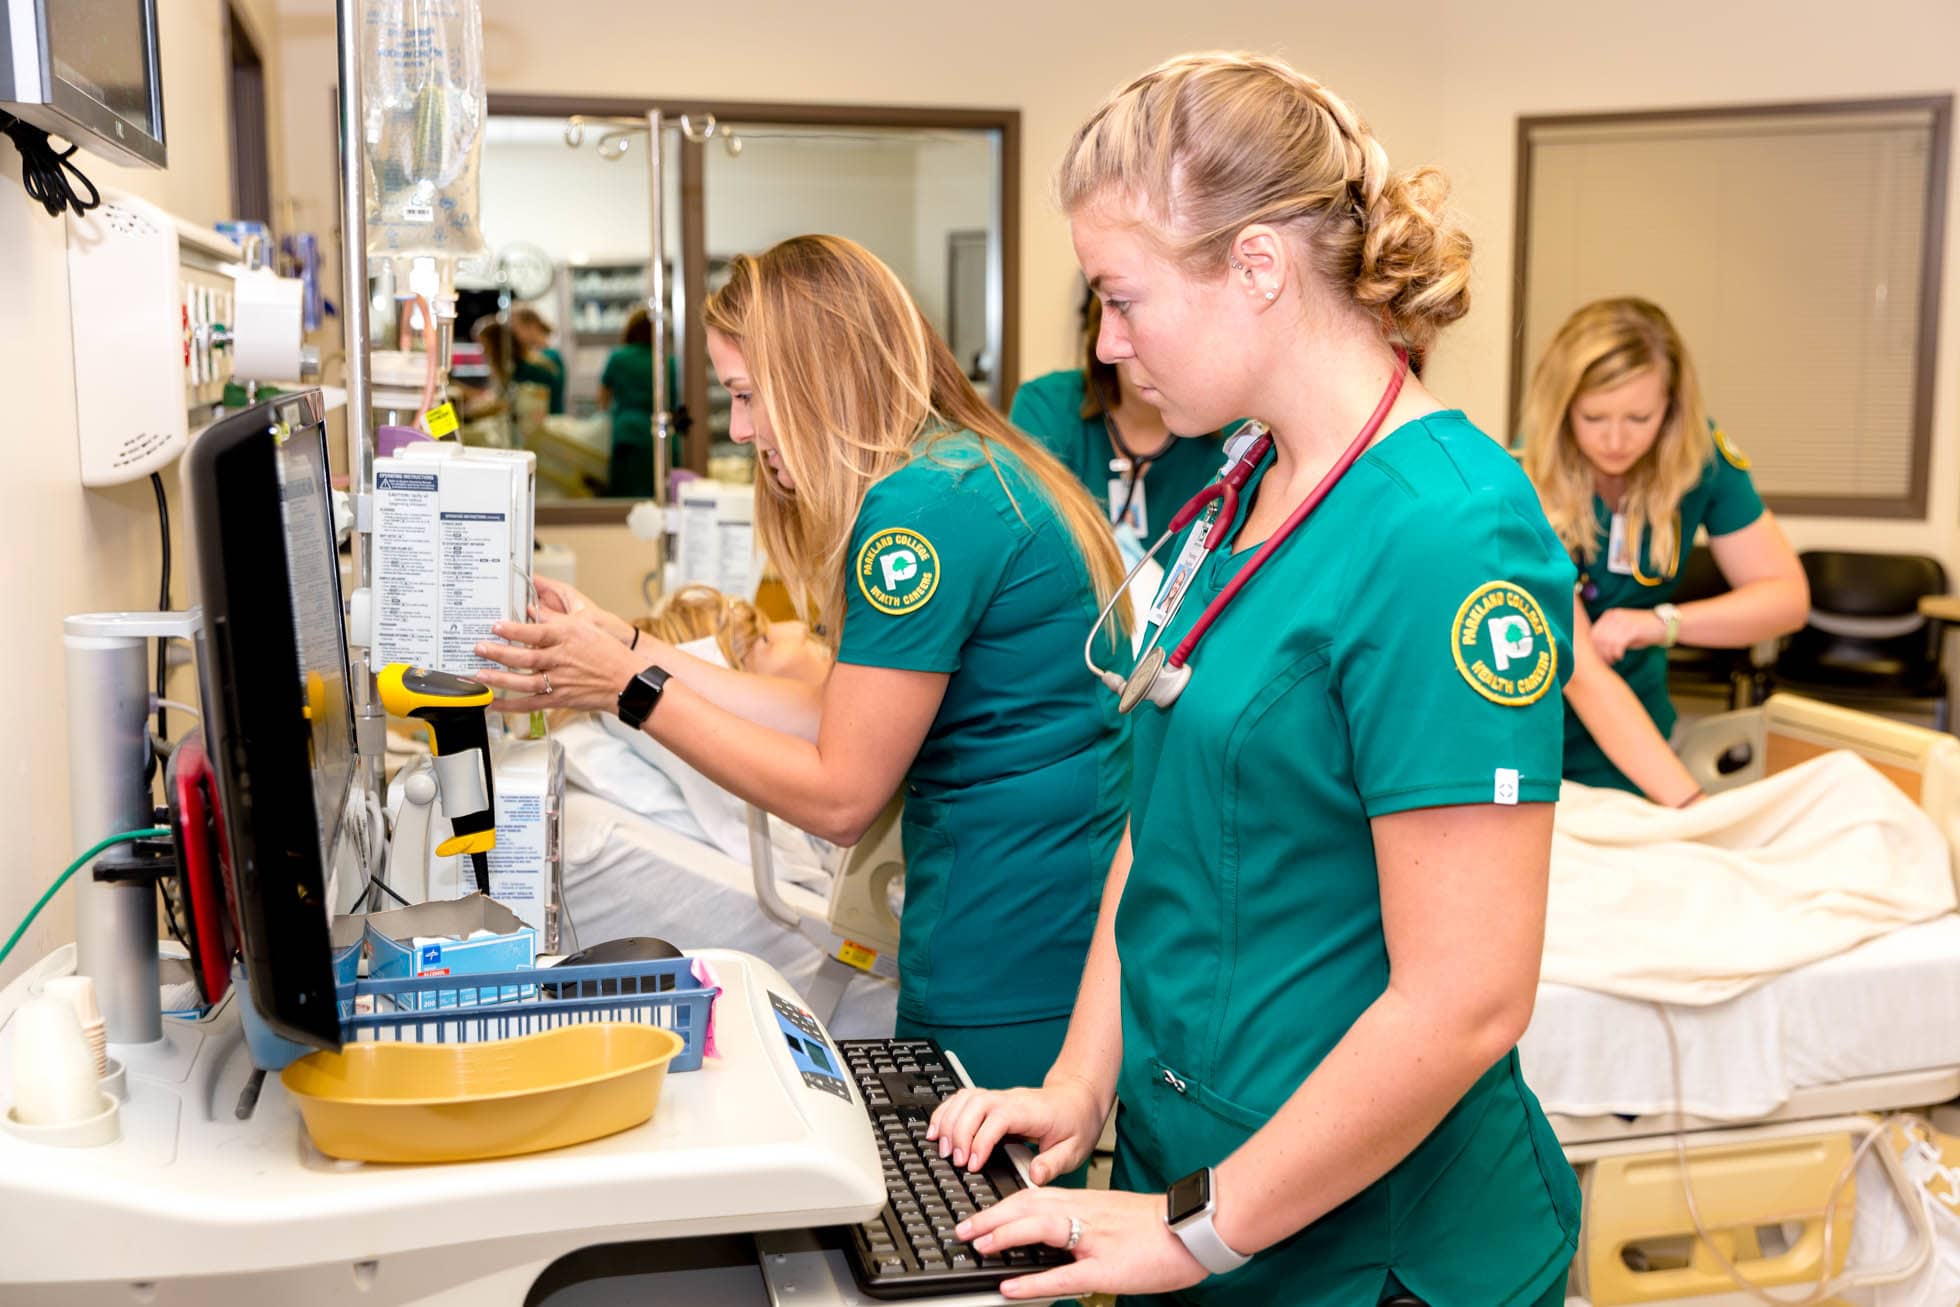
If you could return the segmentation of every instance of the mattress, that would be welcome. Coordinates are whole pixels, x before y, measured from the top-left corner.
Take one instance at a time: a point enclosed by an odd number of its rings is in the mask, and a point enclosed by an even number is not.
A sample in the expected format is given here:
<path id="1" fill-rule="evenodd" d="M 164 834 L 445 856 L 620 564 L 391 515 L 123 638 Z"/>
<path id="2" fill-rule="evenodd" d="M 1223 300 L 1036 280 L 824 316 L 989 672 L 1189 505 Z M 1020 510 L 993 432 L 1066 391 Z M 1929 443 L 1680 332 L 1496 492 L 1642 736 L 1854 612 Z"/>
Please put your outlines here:
<path id="1" fill-rule="evenodd" d="M 755 900 L 751 868 L 717 848 L 588 792 L 568 786 L 563 829 L 563 898 L 569 929 L 568 950 L 609 939 L 641 935 L 661 938 L 684 950 L 713 946 L 743 951 L 767 961 L 806 996 L 824 955 L 808 938 L 766 916 Z M 894 1030 L 897 984 L 870 975 L 853 976 L 827 1026 L 836 1038 L 889 1037 Z M 824 897 L 798 884 L 782 883 L 781 895 L 795 911 L 821 919 L 826 908 Z"/>
<path id="2" fill-rule="evenodd" d="M 1733 999 L 1703 1007 L 1667 1006 L 1679 1046 L 1683 1088 L 1679 1107 L 1692 1114 L 1726 1120 L 1748 1120 L 1774 1111 L 1796 1091 L 1868 1077 L 1960 1066 L 1960 914 L 1950 914 L 1892 932 L 1831 958 L 1784 973 Z M 1677 1110 L 1666 1025 L 1654 1004 L 1548 983 L 1540 985 L 1534 1016 L 1519 1049 L 1526 1080 L 1547 1112 L 1572 1116 L 1641 1115 Z"/>

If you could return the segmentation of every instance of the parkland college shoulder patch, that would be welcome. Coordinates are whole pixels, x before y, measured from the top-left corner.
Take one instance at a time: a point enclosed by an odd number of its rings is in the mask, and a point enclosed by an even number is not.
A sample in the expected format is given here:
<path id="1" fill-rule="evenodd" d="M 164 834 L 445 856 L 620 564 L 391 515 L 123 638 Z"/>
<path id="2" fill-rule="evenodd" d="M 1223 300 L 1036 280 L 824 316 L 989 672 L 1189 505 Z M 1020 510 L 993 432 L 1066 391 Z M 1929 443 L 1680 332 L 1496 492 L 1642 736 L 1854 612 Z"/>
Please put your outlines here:
<path id="1" fill-rule="evenodd" d="M 1539 699 L 1556 680 L 1557 646 L 1541 607 L 1529 592 L 1509 582 L 1489 581 L 1475 588 L 1457 610 L 1451 633 L 1451 649 L 1456 666 L 1467 683 L 1487 700 L 1506 706 L 1525 706 Z"/>
<path id="2" fill-rule="evenodd" d="M 853 570 L 858 588 L 875 610 L 892 615 L 912 613 L 925 605 L 936 593 L 941 566 L 935 549 L 924 536 L 902 527 L 875 531 L 860 549 Z"/>

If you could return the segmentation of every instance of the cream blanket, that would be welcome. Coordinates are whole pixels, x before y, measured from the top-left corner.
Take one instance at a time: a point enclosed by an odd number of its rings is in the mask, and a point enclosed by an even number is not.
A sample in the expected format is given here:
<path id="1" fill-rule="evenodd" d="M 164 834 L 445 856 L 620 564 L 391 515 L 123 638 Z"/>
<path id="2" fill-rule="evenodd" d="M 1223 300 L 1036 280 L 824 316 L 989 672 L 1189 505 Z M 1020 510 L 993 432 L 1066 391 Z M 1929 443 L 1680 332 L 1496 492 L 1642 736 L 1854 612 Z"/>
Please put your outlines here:
<path id="1" fill-rule="evenodd" d="M 1933 821 L 1855 753 L 1837 751 L 1747 786 L 1715 795 L 1685 811 L 1668 810 L 1623 792 L 1565 782 L 1557 809 L 1542 980 L 1638 999 L 1694 1006 L 1729 1000 L 1773 975 L 1825 958 L 1885 933 L 1954 910 L 1957 901 L 1949 851 Z"/>

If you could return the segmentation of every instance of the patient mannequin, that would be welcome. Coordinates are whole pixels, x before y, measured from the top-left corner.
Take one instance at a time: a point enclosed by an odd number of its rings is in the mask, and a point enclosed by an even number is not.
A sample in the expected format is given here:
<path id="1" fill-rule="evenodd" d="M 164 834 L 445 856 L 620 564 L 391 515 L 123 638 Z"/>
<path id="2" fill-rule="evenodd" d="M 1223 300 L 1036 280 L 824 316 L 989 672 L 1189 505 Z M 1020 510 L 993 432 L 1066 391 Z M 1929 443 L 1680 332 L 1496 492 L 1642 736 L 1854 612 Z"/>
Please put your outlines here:
<path id="1" fill-rule="evenodd" d="M 832 664 L 831 650 L 811 636 L 806 625 L 797 621 L 771 621 L 749 603 L 704 585 L 689 585 L 664 598 L 650 616 L 633 621 L 634 627 L 673 645 L 714 637 L 729 665 L 749 672 L 820 684 L 827 678 Z"/>
<path id="2" fill-rule="evenodd" d="M 666 595 L 648 616 L 633 620 L 633 628 L 674 645 L 712 639 L 729 667 L 760 675 L 781 677 L 820 685 L 828 676 L 833 660 L 829 648 L 813 637 L 801 621 L 772 621 L 747 601 L 702 584 L 692 584 Z M 582 714 L 571 710 L 552 713 L 551 724 L 555 730 Z"/>

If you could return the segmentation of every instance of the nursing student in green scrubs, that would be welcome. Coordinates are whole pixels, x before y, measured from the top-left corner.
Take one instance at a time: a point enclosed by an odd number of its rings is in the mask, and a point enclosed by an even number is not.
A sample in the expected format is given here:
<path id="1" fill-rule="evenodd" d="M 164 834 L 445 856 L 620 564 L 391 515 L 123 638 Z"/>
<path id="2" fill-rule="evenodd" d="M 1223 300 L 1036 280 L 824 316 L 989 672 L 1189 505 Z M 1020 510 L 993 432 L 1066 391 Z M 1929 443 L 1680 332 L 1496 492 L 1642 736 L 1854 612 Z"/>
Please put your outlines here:
<path id="1" fill-rule="evenodd" d="M 978 1083 L 1005 1086 L 1037 1080 L 1058 1053 L 1084 963 L 1102 885 L 1122 835 L 1128 780 L 1126 725 L 1107 693 L 1081 673 L 1083 643 L 1122 576 L 1103 513 L 1058 462 L 982 402 L 893 272 L 862 247 L 838 237 L 808 236 L 732 261 L 729 282 L 704 305 L 710 359 L 733 400 L 730 435 L 758 450 L 756 523 L 768 554 L 838 654 L 822 687 L 716 669 L 646 637 L 564 588 L 546 587 L 539 621 L 496 628 L 518 644 L 480 647 L 515 672 L 482 674 L 489 683 L 524 696 L 506 706 L 611 709 L 650 678 L 665 683 L 640 726 L 720 785 L 786 820 L 841 844 L 855 843 L 895 795 L 902 793 L 906 888 L 899 959 L 899 1034 L 932 1036 L 958 1054 Z M 1128 650 L 1126 630 L 1103 641 Z"/>
<path id="2" fill-rule="evenodd" d="M 1562 326 L 1535 371 L 1524 409 L 1524 462 L 1551 524 L 1582 573 L 1573 614 L 1578 653 L 1566 698 L 1564 776 L 1576 781 L 1644 794 L 1655 803 L 1682 808 L 1702 798 L 1699 786 L 1667 745 L 1677 716 L 1667 690 L 1665 648 L 1682 641 L 1701 647 L 1741 648 L 1797 630 L 1806 620 L 1810 597 L 1802 565 L 1754 488 L 1746 455 L 1705 413 L 1694 366 L 1677 330 L 1660 308 L 1642 299 L 1600 300 L 1579 310 Z M 1677 606 L 1671 602 L 1686 553 L 1704 528 L 1715 563 L 1731 587 L 1726 594 Z"/>
<path id="3" fill-rule="evenodd" d="M 1418 352 L 1467 308 L 1470 242 L 1442 213 L 1446 184 L 1437 172 L 1392 173 L 1381 147 L 1339 97 L 1275 59 L 1203 54 L 1169 61 L 1116 93 L 1074 137 L 1059 178 L 1079 262 L 1106 305 L 1100 352 L 1154 388 L 1171 428 L 1205 430 L 1244 413 L 1269 423 L 1275 441 L 1162 637 L 1173 648 L 1371 427 L 1371 413 L 1393 396 L 1364 453 L 1233 597 L 1190 655 L 1191 678 L 1171 705 L 1137 707 L 1131 830 L 1110 879 L 1065 1050 L 1038 1088 L 963 1093 L 937 1111 L 930 1133 L 956 1165 L 972 1166 L 1004 1138 L 1033 1137 L 1037 1178 L 1077 1165 L 1118 1101 L 1115 1187 L 1107 1193 L 1033 1189 L 962 1224 L 980 1253 L 1037 1242 L 1074 1249 L 1075 1263 L 1007 1282 L 1010 1298 L 1116 1292 L 1125 1302 L 1368 1307 L 1405 1293 L 1437 1307 L 1562 1303 L 1579 1223 L 1579 1191 L 1514 1052 L 1535 1000 L 1559 764 L 1572 568 L 1510 455 L 1410 376 L 1394 394 L 1398 345 Z"/>
<path id="4" fill-rule="evenodd" d="M 519 382 L 527 382 L 545 387 L 548 393 L 547 412 L 554 414 L 563 414 L 566 370 L 562 354 L 549 346 L 555 331 L 536 310 L 526 305 L 514 309 L 509 317 L 512 336 L 517 348 L 512 380 Z"/>
<path id="5" fill-rule="evenodd" d="M 1171 432 L 1158 409 L 1126 379 L 1120 367 L 1100 361 L 1095 352 L 1103 314 L 1100 300 L 1090 293 L 1082 310 L 1081 367 L 1046 374 L 1023 383 L 1015 393 L 1009 418 L 1014 425 L 1044 444 L 1103 505 L 1118 532 L 1127 530 L 1145 547 L 1165 530 L 1176 512 L 1214 477 L 1222 461 L 1222 437 L 1217 433 L 1185 439 Z"/>
<path id="6" fill-rule="evenodd" d="M 645 309 L 635 309 L 628 319 L 619 344 L 611 350 L 602 368 L 598 393 L 599 406 L 609 413 L 611 439 L 608 466 L 608 496 L 645 498 L 653 494 L 654 469 L 652 428 L 654 395 L 652 327 Z M 670 409 L 678 400 L 678 377 L 674 358 L 667 359 L 667 383 Z M 679 466 L 680 438 L 677 430 L 670 438 L 670 466 Z"/>

